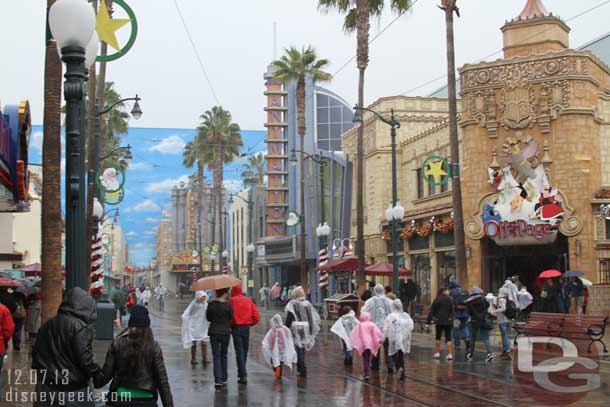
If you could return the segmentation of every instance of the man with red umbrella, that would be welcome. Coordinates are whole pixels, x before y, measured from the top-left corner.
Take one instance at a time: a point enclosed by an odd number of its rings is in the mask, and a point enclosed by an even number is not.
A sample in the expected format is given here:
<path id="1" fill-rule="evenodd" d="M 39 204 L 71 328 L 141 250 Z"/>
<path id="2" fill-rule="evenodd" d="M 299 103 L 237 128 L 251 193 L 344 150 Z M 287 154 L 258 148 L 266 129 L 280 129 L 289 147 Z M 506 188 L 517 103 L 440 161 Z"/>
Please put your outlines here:
<path id="1" fill-rule="evenodd" d="M 540 307 L 540 312 L 555 313 L 560 313 L 564 312 L 561 295 L 561 288 L 558 283 L 553 280 L 563 274 L 557 270 L 546 270 L 539 275 L 539 277 L 542 281 L 543 286 L 540 295 L 541 302 Z"/>

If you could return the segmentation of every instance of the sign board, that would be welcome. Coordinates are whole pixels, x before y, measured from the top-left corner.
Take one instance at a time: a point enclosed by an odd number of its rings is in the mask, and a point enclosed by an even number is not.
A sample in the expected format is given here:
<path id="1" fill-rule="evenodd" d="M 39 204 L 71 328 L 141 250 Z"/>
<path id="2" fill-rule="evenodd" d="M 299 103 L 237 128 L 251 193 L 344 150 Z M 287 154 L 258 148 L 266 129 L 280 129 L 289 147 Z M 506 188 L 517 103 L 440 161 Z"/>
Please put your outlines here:
<path id="1" fill-rule="evenodd" d="M 265 255 L 265 245 L 263 244 L 257 246 L 257 256 L 260 257 L 264 257 Z"/>
<path id="2" fill-rule="evenodd" d="M 520 219 L 515 221 L 490 221 L 484 224 L 484 231 L 487 236 L 494 240 L 494 242 L 500 246 L 517 245 L 530 245 L 551 244 L 556 240 L 557 234 L 557 228 L 545 223 L 538 223 L 532 224 Z"/>

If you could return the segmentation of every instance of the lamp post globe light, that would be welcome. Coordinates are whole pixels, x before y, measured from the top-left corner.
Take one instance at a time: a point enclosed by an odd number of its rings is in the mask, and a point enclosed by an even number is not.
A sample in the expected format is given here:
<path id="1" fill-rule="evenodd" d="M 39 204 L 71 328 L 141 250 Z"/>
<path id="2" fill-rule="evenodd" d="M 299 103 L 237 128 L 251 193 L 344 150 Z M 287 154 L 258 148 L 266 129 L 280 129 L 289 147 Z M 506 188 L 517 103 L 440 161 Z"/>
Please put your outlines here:
<path id="1" fill-rule="evenodd" d="M 400 224 L 404 215 L 404 209 L 398 201 L 397 192 L 396 135 L 396 129 L 400 127 L 400 123 L 395 119 L 394 110 L 391 110 L 391 114 L 388 120 L 378 113 L 370 109 L 356 105 L 354 108 L 354 116 L 352 122 L 356 128 L 361 127 L 363 123 L 362 111 L 369 112 L 376 116 L 383 122 L 391 127 L 391 142 L 392 180 L 392 201 L 389 208 L 386 211 L 386 218 L 390 224 L 391 232 L 391 242 L 393 258 L 393 288 L 394 292 L 398 292 L 399 288 L 399 274 L 397 253 L 398 249 Z M 359 247 L 362 247 L 363 242 L 358 242 Z"/>
<path id="2" fill-rule="evenodd" d="M 89 287 L 88 261 L 87 254 L 89 241 L 86 231 L 86 213 L 84 156 L 85 82 L 87 78 L 86 51 L 95 52 L 96 47 L 91 44 L 96 22 L 95 14 L 90 4 L 84 0 L 57 0 L 49 10 L 49 26 L 66 67 L 64 90 L 66 109 L 65 131 L 66 135 L 65 217 L 66 251 L 66 288 L 79 287 L 87 291 Z"/>

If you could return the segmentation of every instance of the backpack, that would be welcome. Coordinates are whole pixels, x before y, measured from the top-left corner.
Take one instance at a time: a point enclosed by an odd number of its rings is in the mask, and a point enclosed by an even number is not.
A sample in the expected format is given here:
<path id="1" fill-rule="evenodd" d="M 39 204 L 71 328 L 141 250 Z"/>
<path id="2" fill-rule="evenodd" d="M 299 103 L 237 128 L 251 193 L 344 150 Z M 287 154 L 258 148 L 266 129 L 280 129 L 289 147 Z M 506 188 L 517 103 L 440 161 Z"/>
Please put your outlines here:
<path id="1" fill-rule="evenodd" d="M 506 301 L 506 311 L 505 309 L 504 314 L 507 318 L 511 319 L 513 319 L 516 317 L 517 313 L 517 308 L 512 300 L 511 300 L 507 298 Z"/>
<path id="2" fill-rule="evenodd" d="M 461 310 L 465 309 L 466 300 L 470 297 L 469 293 L 464 289 L 460 287 L 455 297 L 454 302 L 456 307 L 461 307 Z"/>

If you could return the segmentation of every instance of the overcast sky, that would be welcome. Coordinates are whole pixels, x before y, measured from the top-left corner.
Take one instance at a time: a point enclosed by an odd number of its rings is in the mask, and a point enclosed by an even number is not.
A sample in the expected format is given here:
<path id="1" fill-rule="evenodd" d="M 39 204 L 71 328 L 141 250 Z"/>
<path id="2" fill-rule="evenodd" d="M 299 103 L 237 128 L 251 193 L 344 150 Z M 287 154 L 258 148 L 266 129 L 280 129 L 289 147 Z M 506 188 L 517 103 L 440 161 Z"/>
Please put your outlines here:
<path id="1" fill-rule="evenodd" d="M 127 0 L 137 15 L 140 28 L 139 36 L 131 52 L 123 58 L 108 64 L 108 80 L 114 81 L 122 96 L 141 95 L 144 114 L 139 122 L 131 124 L 138 127 L 193 128 L 198 122 L 198 116 L 216 102 L 202 73 L 174 3 L 179 4 L 221 104 L 232 112 L 235 120 L 245 129 L 262 129 L 265 118 L 263 73 L 273 57 L 273 23 L 277 23 L 279 53 L 286 46 L 312 44 L 319 55 L 332 61 L 328 69 L 332 74 L 355 54 L 356 38 L 341 31 L 343 17 L 334 13 L 324 14 L 317 10 L 317 0 L 258 0 L 224 1 L 196 0 Z M 420 86 L 443 75 L 445 68 L 444 17 L 436 6 L 441 0 L 418 0 L 409 14 L 403 16 L 384 32 L 371 46 L 370 66 L 367 72 L 365 96 L 367 104 L 380 97 L 408 92 L 412 95 L 425 94 L 442 85 L 442 79 L 424 87 Z M 42 123 L 45 14 L 45 0 L 3 0 L 0 15 L 0 36 L 2 47 L 0 70 L 0 103 L 15 103 L 24 98 L 30 99 L 35 123 Z M 456 64 L 476 61 L 500 50 L 502 42 L 500 28 L 506 20 L 517 16 L 527 0 L 460 0 L 462 18 L 456 21 Z M 571 45 L 578 46 L 609 31 L 610 3 L 567 23 L 572 28 Z M 351 103 L 355 102 L 357 91 L 357 71 L 352 61 L 327 86 Z M 544 0 L 548 9 L 567 20 L 590 8 L 609 1 L 599 0 Z M 388 13 L 372 25 L 372 36 L 388 24 L 394 17 Z M 118 39 L 124 44 L 130 28 L 124 27 Z M 490 60 L 502 56 L 496 53 Z"/>

